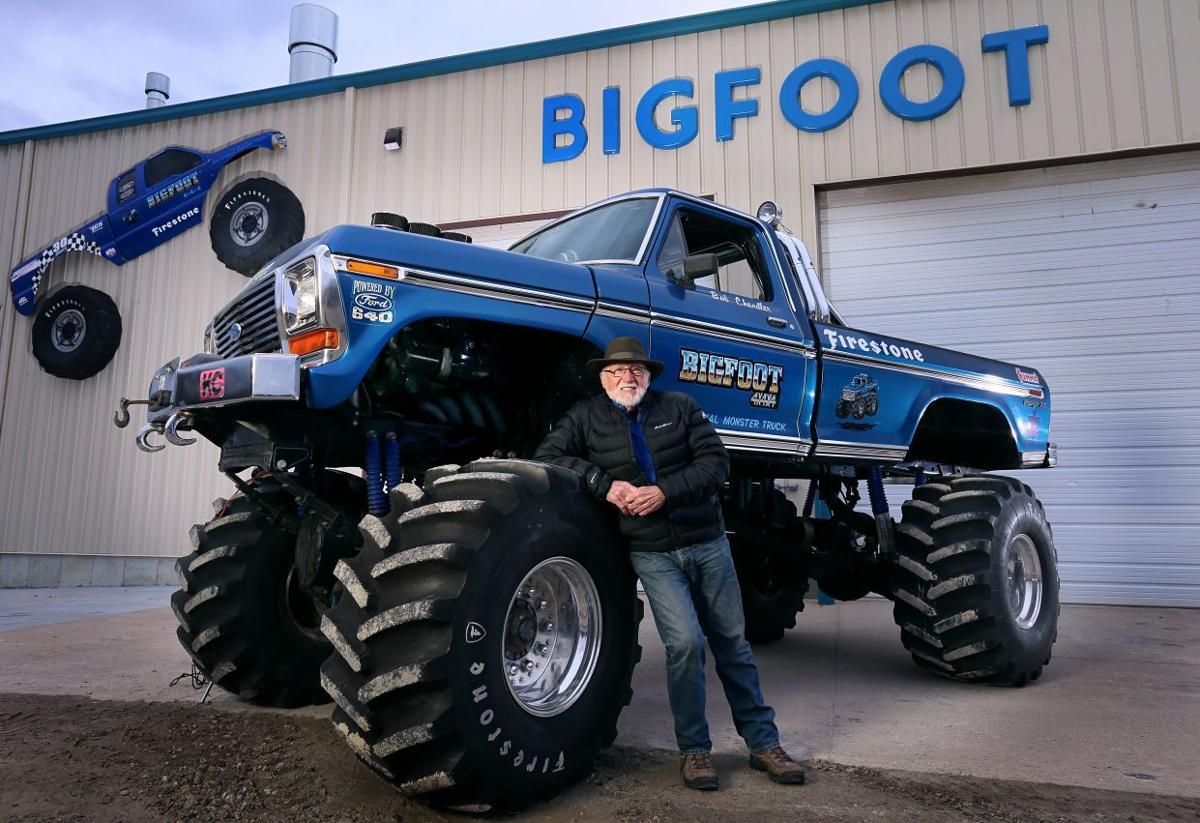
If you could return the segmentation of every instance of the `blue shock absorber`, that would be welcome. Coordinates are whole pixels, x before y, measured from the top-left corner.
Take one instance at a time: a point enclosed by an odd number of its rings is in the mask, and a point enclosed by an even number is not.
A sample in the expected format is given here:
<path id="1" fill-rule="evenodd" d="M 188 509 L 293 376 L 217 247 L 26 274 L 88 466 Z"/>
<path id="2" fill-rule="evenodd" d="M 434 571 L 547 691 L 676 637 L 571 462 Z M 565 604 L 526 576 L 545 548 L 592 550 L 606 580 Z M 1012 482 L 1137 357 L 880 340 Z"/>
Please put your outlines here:
<path id="1" fill-rule="evenodd" d="M 386 483 L 389 491 L 396 488 L 401 481 L 400 447 L 398 437 L 394 431 L 389 431 L 384 441 L 384 462 Z"/>
<path id="2" fill-rule="evenodd" d="M 384 491 L 380 442 L 376 431 L 370 429 L 367 433 L 365 453 L 365 470 L 367 487 L 368 507 L 369 512 L 377 517 L 385 515 L 389 509 L 388 501 Z"/>
<path id="3" fill-rule="evenodd" d="M 926 476 L 923 467 L 919 466 L 915 469 L 914 478 L 914 487 L 923 485 L 926 481 Z"/>
<path id="4" fill-rule="evenodd" d="M 879 549 L 881 554 L 890 555 L 893 551 L 893 543 L 892 522 L 886 497 L 881 469 L 875 465 L 868 469 L 868 490 L 873 515 L 876 522 L 879 539 Z"/>

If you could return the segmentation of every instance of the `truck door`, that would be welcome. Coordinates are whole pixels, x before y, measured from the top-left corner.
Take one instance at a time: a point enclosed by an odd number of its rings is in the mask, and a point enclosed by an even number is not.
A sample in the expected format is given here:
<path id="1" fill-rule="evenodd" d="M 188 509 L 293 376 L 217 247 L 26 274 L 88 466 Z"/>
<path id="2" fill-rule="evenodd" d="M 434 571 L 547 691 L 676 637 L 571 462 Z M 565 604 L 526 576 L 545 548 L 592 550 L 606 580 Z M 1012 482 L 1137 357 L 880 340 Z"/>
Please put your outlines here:
<path id="1" fill-rule="evenodd" d="M 192 151 L 173 147 L 165 149 L 119 177 L 113 182 L 110 192 L 110 217 L 118 251 L 127 259 L 132 259 L 156 247 L 203 220 L 203 196 L 207 188 L 201 179 L 204 156 Z"/>
<path id="2" fill-rule="evenodd" d="M 729 448 L 778 456 L 799 456 L 810 444 L 815 349 L 809 324 L 797 321 L 793 294 L 782 279 L 776 252 L 762 223 L 711 204 L 673 196 L 648 259 L 646 271 L 651 303 L 651 355 L 667 365 L 656 387 L 688 393 L 699 402 Z M 682 280 L 684 261 L 689 255 L 716 254 L 718 271 L 687 286 Z"/>

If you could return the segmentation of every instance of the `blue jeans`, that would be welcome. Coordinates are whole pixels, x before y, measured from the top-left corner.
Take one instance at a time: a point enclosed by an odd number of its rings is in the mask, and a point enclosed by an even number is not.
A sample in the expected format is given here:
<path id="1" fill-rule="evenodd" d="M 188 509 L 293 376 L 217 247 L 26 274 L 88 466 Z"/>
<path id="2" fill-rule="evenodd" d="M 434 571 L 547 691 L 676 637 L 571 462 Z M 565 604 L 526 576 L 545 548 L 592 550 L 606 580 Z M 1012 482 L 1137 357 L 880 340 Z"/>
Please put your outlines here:
<path id="1" fill-rule="evenodd" d="M 630 552 L 632 563 L 650 603 L 655 622 L 666 651 L 668 693 L 675 724 L 676 739 L 681 755 L 711 752 L 712 745 L 705 715 L 705 637 L 712 651 L 715 666 L 732 713 L 735 726 L 753 754 L 780 745 L 773 709 L 765 704 L 756 667 L 748 641 L 744 638 L 744 618 L 739 588 L 727 538 L 723 534 L 716 539 L 667 552 Z"/>

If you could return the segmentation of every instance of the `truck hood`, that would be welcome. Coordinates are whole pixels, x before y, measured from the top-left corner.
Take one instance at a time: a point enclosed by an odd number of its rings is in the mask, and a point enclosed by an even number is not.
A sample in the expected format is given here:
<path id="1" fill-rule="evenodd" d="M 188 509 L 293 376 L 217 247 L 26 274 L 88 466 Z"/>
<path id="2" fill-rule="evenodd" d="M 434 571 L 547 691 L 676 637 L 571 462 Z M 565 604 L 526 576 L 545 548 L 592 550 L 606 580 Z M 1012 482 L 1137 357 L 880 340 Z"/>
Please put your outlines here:
<path id="1" fill-rule="evenodd" d="M 469 280 L 480 280 L 508 286 L 595 300 L 596 288 L 592 273 L 587 266 L 541 259 L 511 252 L 388 229 L 345 225 L 335 227 L 307 242 L 312 245 L 324 244 L 334 253 L 388 263 L 401 267 L 453 275 Z"/>

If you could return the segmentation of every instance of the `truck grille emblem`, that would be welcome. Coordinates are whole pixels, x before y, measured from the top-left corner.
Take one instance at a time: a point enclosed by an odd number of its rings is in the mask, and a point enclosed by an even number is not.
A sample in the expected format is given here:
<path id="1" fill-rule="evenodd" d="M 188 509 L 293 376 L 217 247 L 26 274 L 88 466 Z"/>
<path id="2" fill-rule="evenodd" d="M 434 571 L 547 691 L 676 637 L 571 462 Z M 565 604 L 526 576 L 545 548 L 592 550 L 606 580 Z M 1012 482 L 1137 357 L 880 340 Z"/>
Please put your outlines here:
<path id="1" fill-rule="evenodd" d="M 235 343 L 239 340 L 242 334 L 242 327 L 240 323 L 236 322 L 231 325 L 229 332 L 229 341 Z"/>

